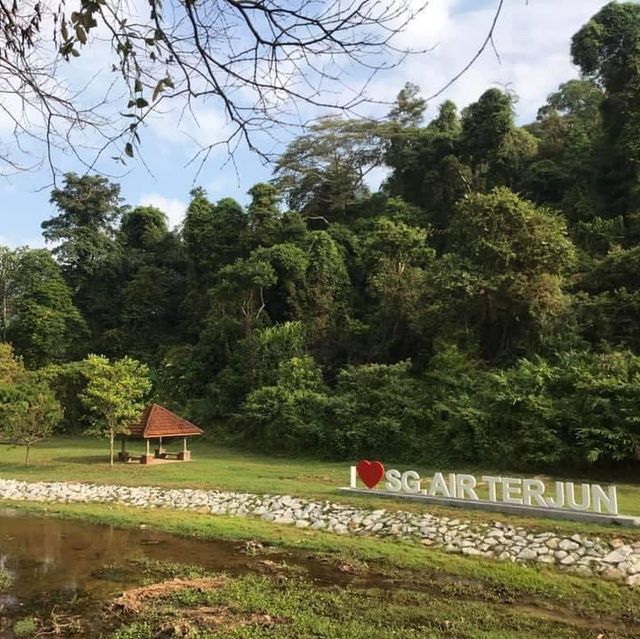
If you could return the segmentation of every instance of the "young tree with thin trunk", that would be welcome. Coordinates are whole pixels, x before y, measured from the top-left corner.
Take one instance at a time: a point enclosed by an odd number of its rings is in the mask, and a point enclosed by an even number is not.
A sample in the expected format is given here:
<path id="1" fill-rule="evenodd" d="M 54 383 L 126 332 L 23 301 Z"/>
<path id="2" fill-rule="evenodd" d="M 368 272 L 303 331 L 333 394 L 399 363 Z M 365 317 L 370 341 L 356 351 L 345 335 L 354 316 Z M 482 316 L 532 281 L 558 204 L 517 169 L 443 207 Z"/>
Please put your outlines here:
<path id="1" fill-rule="evenodd" d="M 62 421 L 63 411 L 60 404 L 47 384 L 30 381 L 18 384 L 6 386 L 0 390 L 0 433 L 11 442 L 25 447 L 25 466 L 29 466 L 31 448 L 36 444 L 50 437 L 56 426 Z"/>
<path id="2" fill-rule="evenodd" d="M 140 417 L 144 407 L 144 401 L 151 388 L 148 366 L 128 357 L 111 362 L 105 356 L 89 355 L 85 361 L 85 369 L 84 373 L 88 380 L 86 388 L 81 398 L 86 407 L 91 411 L 92 425 L 89 432 L 109 439 L 110 449 L 110 466 L 114 465 L 114 450 L 115 438 L 119 435 L 128 435 L 130 426 Z"/>

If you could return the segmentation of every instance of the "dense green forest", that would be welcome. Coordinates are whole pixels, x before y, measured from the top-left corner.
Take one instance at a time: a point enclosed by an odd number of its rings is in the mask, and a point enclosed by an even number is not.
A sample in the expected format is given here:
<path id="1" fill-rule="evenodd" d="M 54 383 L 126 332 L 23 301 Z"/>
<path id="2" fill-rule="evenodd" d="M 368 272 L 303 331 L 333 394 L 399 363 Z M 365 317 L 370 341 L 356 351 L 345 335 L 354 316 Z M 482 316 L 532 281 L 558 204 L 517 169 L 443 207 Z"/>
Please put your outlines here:
<path id="1" fill-rule="evenodd" d="M 149 367 L 155 399 L 192 419 L 217 439 L 269 451 L 353 459 L 363 456 L 447 463 L 477 463 L 526 468 L 629 465 L 640 456 L 640 4 L 611 2 L 572 38 L 571 56 L 583 75 L 560 86 L 540 108 L 534 123 L 515 125 L 515 95 L 492 87 L 462 111 L 445 101 L 431 120 L 417 86 L 405 85 L 384 121 L 324 118 L 288 146 L 276 165 L 272 182 L 253 185 L 246 209 L 228 197 L 212 203 L 203 189 L 194 188 L 182 228 L 169 231 L 164 213 L 152 207 L 130 208 L 121 199 L 119 186 L 100 176 L 68 174 L 50 196 L 59 213 L 41 225 L 52 250 L 0 250 L 1 335 L 40 383 L 48 384 L 65 409 L 61 429 L 74 432 L 84 429 L 86 416 L 78 397 L 86 384 L 83 359 L 90 353 L 135 358 Z M 367 189 L 367 174 L 384 166 L 389 172 L 378 193 Z M 7 383 L 13 367 L 5 350 L 0 375 Z"/>

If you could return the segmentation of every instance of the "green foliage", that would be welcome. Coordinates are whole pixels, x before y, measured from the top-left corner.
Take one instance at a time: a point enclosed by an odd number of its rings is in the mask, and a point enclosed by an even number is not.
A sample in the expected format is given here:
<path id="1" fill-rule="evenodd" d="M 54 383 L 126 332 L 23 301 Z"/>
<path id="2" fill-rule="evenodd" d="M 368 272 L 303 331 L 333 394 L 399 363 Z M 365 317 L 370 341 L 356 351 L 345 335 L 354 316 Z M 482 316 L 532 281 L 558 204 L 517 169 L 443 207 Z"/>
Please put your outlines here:
<path id="1" fill-rule="evenodd" d="M 49 363 L 63 360 L 71 354 L 77 353 L 86 335 L 86 326 L 84 320 L 73 302 L 71 292 L 62 275 L 58 266 L 47 250 L 29 250 L 21 253 L 15 268 L 13 290 L 13 297 L 7 330 L 7 338 L 29 366 L 38 367 Z"/>
<path id="2" fill-rule="evenodd" d="M 441 103 L 429 122 L 418 86 L 405 84 L 383 121 L 328 117 L 317 120 L 288 145 L 276 165 L 272 182 L 253 185 L 246 208 L 228 197 L 212 203 L 202 188 L 193 189 L 183 226 L 170 232 L 164 213 L 154 207 L 122 207 L 118 186 L 98 176 L 68 174 L 51 196 L 60 213 L 42 225 L 57 261 L 46 251 L 0 249 L 0 336 L 14 347 L 20 361 L 0 348 L 0 377 L 14 385 L 26 376 L 22 361 L 48 383 L 65 409 L 64 430 L 76 430 L 89 419 L 91 380 L 78 362 L 88 351 L 101 354 L 94 366 L 114 367 L 105 358 L 134 357 L 148 367 L 156 398 L 225 439 L 275 452 L 322 454 L 338 457 L 378 456 L 451 463 L 501 463 L 508 459 L 528 467 L 627 465 L 639 455 L 635 399 L 640 338 L 640 107 L 640 9 L 636 3 L 614 2 L 604 5 L 573 38 L 571 52 L 583 75 L 563 83 L 542 104 L 533 123 L 516 125 L 514 94 L 490 87 L 460 113 L 452 101 Z M 112 437 L 126 429 L 128 417 L 108 423 L 107 395 L 123 390 L 114 376 L 105 374 L 99 395 L 100 431 Z M 369 194 L 370 171 L 383 167 L 388 173 L 378 192 Z M 143 368 L 120 373 L 130 379 L 147 376 Z M 143 100 L 139 85 L 131 109 Z M 165 88 L 164 80 L 155 87 L 156 99 Z"/>
<path id="3" fill-rule="evenodd" d="M 486 195 L 473 195 L 462 200 L 455 209 L 449 228 L 447 249 L 460 260 L 460 268 L 468 272 L 467 292 L 475 298 L 474 303 L 469 299 L 464 302 L 469 319 L 477 325 L 485 354 L 491 357 L 509 352 L 525 352 L 530 345 L 539 346 L 544 331 L 551 327 L 567 308 L 568 300 L 563 288 L 563 278 L 575 261 L 575 249 L 566 235 L 566 223 L 561 217 L 521 199 L 508 189 L 499 188 Z"/>
<path id="4" fill-rule="evenodd" d="M 0 385 L 0 434 L 13 443 L 25 447 L 25 465 L 29 467 L 29 456 L 31 447 L 41 441 L 50 437 L 56 427 L 62 419 L 62 410 L 60 404 L 48 386 L 41 382 L 28 381 L 12 385 Z"/>
<path id="5" fill-rule="evenodd" d="M 370 170 L 381 163 L 383 151 L 379 143 L 377 124 L 373 122 L 332 117 L 325 117 L 312 124 L 307 133 L 293 141 L 278 160 L 275 171 L 275 184 L 285 194 L 288 205 L 305 216 L 313 228 L 324 228 L 332 222 L 348 222 L 354 213 L 356 203 L 368 192 L 364 179 Z"/>
<path id="6" fill-rule="evenodd" d="M 321 373 L 310 356 L 290 358 L 279 363 L 273 385 L 264 385 L 249 393 L 234 424 L 237 428 L 241 429 L 251 446 L 255 446 L 264 451 L 289 454 L 316 453 L 321 441 L 321 431 L 328 418 L 329 399 L 326 395 Z"/>
<path id="7" fill-rule="evenodd" d="M 110 463 L 113 467 L 115 436 L 129 434 L 129 427 L 139 419 L 144 407 L 144 401 L 151 389 L 148 367 L 128 357 L 111 362 L 105 356 L 89 355 L 85 362 L 83 371 L 87 379 L 87 385 L 80 397 L 90 412 L 91 425 L 90 432 L 98 436 L 108 438 L 110 443 Z"/>
<path id="8" fill-rule="evenodd" d="M 0 343 L 0 384 L 4 385 L 9 384 L 14 384 L 25 380 L 27 376 L 27 372 L 24 367 L 22 361 L 14 356 L 13 349 L 11 345 L 7 343 Z"/>
<path id="9" fill-rule="evenodd" d="M 128 211 L 123 215 L 120 227 L 124 242 L 128 248 L 143 249 L 153 246 L 161 241 L 167 233 L 167 219 L 165 214 L 154 206 L 146 206 L 144 207 L 137 207 L 131 211 Z"/>
<path id="10" fill-rule="evenodd" d="M 558 405 L 558 412 L 564 415 L 568 429 L 575 439 L 581 459 L 591 462 L 615 462 L 635 460 L 640 452 L 640 357 L 628 351 L 601 354 L 583 353 L 568 353 L 561 357 L 558 366 L 562 388 L 565 397 L 558 397 L 558 403 L 564 403 L 564 410 Z"/>
<path id="11" fill-rule="evenodd" d="M 42 223 L 43 235 L 47 241 L 56 243 L 53 253 L 78 285 L 84 284 L 87 277 L 96 271 L 104 257 L 112 248 L 113 229 L 111 225 L 121 214 L 120 185 L 110 184 L 106 178 L 87 175 L 79 176 L 74 173 L 66 173 L 63 187 L 53 189 L 50 200 L 60 210 L 60 214 Z"/>
<path id="12" fill-rule="evenodd" d="M 0 567 L 0 593 L 6 590 L 11 585 L 12 581 L 11 575 L 7 571 L 4 567 Z"/>
<path id="13" fill-rule="evenodd" d="M 7 333 L 8 327 L 12 313 L 12 308 L 16 295 L 18 270 L 21 257 L 26 249 L 18 249 L 12 250 L 4 246 L 0 246 L 0 302 L 1 308 L 0 323 L 0 330 L 3 342 L 7 340 Z"/>
<path id="14" fill-rule="evenodd" d="M 640 112 L 637 97 L 640 86 L 640 6 L 631 2 L 609 2 L 585 25 L 573 36 L 571 50 L 574 63 L 578 65 L 584 74 L 598 82 L 604 90 L 604 99 L 602 103 L 603 139 L 598 149 L 599 166 L 597 173 L 599 190 L 609 203 L 607 216 L 623 215 L 628 223 L 635 216 L 640 200 L 640 192 L 637 187 L 639 175 L 638 164 L 640 157 L 640 138 L 639 134 Z M 636 242 L 639 236 L 634 233 Z"/>
<path id="15" fill-rule="evenodd" d="M 29 617 L 18 620 L 14 623 L 13 628 L 13 632 L 14 636 L 19 638 L 32 636 L 36 631 L 38 627 L 37 622 L 33 617 Z"/>
<path id="16" fill-rule="evenodd" d="M 406 83 L 402 90 L 398 94 L 395 105 L 388 114 L 390 120 L 404 127 L 416 127 L 421 124 L 426 106 L 426 100 L 420 97 L 420 91 L 419 87 L 411 83 Z"/>
<path id="17" fill-rule="evenodd" d="M 303 358 L 306 354 L 306 332 L 302 322 L 288 322 L 281 325 L 255 330 L 246 338 L 238 342 L 230 356 L 228 365 L 219 373 L 215 382 L 209 389 L 212 414 L 219 416 L 229 416 L 242 404 L 249 393 L 262 387 L 276 385 L 279 364 L 295 358 Z"/>
<path id="18" fill-rule="evenodd" d="M 315 343 L 332 335 L 337 327 L 345 320 L 348 313 L 349 278 L 339 246 L 326 231 L 315 231 L 310 233 L 307 251 L 308 257 L 308 264 L 304 274 L 304 287 L 298 292 L 298 301 L 301 316 L 307 327 L 310 342 Z"/>
<path id="19" fill-rule="evenodd" d="M 331 416 L 323 434 L 323 449 L 332 455 L 350 459 L 367 458 L 386 458 L 400 459 L 407 458 L 409 452 L 415 452 L 422 421 L 422 393 L 419 382 L 409 374 L 410 361 L 390 365 L 372 364 L 347 367 L 340 372 L 331 405 Z"/>
<path id="20" fill-rule="evenodd" d="M 34 379 L 49 386 L 62 406 L 63 414 L 58 430 L 67 433 L 79 433 L 85 429 L 88 417 L 87 409 L 81 398 L 82 394 L 86 387 L 87 379 L 84 373 L 85 366 L 83 361 L 73 361 L 62 364 L 50 364 L 35 371 L 31 374 Z"/>

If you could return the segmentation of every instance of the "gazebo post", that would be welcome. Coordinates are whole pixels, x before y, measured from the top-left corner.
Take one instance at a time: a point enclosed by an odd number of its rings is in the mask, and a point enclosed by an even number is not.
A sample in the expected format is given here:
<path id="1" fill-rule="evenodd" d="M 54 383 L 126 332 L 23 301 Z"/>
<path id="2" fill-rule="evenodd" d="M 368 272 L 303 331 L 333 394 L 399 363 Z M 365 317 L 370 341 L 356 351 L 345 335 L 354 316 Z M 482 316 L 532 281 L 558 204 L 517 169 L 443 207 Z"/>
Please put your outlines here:
<path id="1" fill-rule="evenodd" d="M 182 453 L 179 453 L 178 459 L 182 461 L 190 461 L 190 452 L 187 448 L 187 438 L 185 435 L 183 438 L 183 449 Z"/>
<path id="2" fill-rule="evenodd" d="M 144 455 L 141 459 L 141 463 L 144 464 L 149 464 L 153 463 L 153 458 L 150 453 L 150 439 L 147 437 L 145 437 L 146 447 L 146 455 Z"/>

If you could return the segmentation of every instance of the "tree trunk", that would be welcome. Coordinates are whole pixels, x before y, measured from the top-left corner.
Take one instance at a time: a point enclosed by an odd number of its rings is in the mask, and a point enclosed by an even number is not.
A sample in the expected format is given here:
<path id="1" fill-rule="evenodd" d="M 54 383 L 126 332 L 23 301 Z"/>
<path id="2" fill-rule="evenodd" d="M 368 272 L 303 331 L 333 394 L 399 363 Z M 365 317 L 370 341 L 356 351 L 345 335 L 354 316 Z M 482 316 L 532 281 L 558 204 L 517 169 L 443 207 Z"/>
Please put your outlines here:
<path id="1" fill-rule="evenodd" d="M 114 445 L 115 437 L 113 433 L 111 433 L 110 436 L 110 466 L 113 467 L 114 465 Z"/>
<path id="2" fill-rule="evenodd" d="M 29 462 L 30 448 L 30 444 L 26 444 L 25 464 L 26 467 L 29 467 Z"/>
<path id="3" fill-rule="evenodd" d="M 7 306 L 7 299 L 6 295 L 3 295 L 2 321 L 2 341 L 6 343 L 7 327 L 7 313 L 8 315 Z"/>

